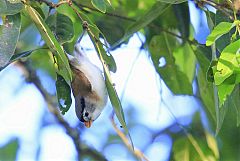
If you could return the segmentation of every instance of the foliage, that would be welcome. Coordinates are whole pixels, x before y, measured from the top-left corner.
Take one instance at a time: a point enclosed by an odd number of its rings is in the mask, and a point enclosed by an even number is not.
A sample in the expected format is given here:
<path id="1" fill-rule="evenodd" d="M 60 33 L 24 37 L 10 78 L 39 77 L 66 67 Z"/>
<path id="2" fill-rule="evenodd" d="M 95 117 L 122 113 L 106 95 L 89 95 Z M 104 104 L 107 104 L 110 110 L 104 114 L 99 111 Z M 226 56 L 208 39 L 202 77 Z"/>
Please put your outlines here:
<path id="1" fill-rule="evenodd" d="M 234 117 L 237 121 L 237 127 L 240 123 L 239 109 L 240 55 L 240 21 L 238 16 L 239 7 L 235 1 L 207 1 L 195 0 L 194 2 L 199 9 L 206 14 L 209 28 L 211 32 L 206 40 L 206 44 L 199 44 L 194 38 L 190 21 L 189 6 L 187 0 L 161 0 L 157 1 L 151 0 L 121 0 L 90 0 L 84 1 L 64 0 L 53 3 L 43 0 L 34 1 L 30 0 L 0 0 L 0 13 L 2 24 L 0 28 L 0 66 L 1 70 L 10 64 L 23 59 L 31 62 L 33 68 L 44 69 L 56 82 L 56 94 L 62 114 L 66 113 L 72 104 L 70 84 L 73 75 L 65 52 L 72 53 L 74 44 L 77 42 L 78 38 L 86 33 L 90 37 L 103 68 L 107 88 L 110 100 L 117 117 L 126 134 L 130 135 L 125 119 L 124 112 L 111 78 L 111 72 L 116 72 L 117 68 L 113 57 L 109 52 L 128 42 L 129 38 L 135 33 L 144 35 L 146 39 L 142 47 L 149 52 L 149 58 L 159 76 L 174 95 L 188 95 L 198 99 L 207 115 L 211 130 L 201 129 L 204 134 L 205 139 L 199 138 L 185 130 L 185 137 L 176 138 L 173 147 L 173 160 L 198 160 L 198 156 L 204 160 L 219 160 L 221 151 L 216 140 L 209 131 L 214 130 L 219 134 L 228 110 L 236 110 Z M 19 39 L 27 29 L 33 26 L 33 23 L 36 27 L 33 32 L 41 35 L 44 43 L 30 44 L 23 38 Z M 223 152 L 225 159 L 237 160 L 238 154 L 229 155 Z M 215 14 L 207 9 L 208 4 L 216 9 Z M 29 34 L 28 39 L 36 39 Z M 193 90 L 196 84 L 198 90 Z M 229 117 L 234 115 L 231 113 Z"/>

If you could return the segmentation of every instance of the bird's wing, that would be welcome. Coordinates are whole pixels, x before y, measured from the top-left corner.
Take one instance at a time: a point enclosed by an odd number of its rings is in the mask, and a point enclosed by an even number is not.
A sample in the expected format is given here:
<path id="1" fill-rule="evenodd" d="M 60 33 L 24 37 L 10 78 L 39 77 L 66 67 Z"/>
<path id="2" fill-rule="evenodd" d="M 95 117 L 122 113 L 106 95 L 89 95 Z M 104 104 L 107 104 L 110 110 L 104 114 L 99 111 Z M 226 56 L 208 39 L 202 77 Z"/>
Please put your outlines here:
<path id="1" fill-rule="evenodd" d="M 92 92 L 92 86 L 89 80 L 82 71 L 79 70 L 73 67 L 72 68 L 74 75 L 75 75 L 73 80 L 71 84 L 72 86 L 73 93 L 75 97 L 80 95 L 83 96 L 90 95 L 88 94 Z"/>

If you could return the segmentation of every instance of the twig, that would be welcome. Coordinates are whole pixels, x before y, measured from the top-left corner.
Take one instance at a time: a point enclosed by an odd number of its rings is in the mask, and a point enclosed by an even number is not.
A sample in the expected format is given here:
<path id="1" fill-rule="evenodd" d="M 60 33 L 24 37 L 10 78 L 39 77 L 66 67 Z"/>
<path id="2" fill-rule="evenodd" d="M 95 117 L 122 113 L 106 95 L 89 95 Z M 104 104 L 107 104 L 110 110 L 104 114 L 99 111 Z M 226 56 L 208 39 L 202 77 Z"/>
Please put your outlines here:
<path id="1" fill-rule="evenodd" d="M 114 118 L 112 114 L 110 117 L 110 118 L 112 125 L 114 129 L 125 145 L 129 150 L 130 151 L 131 151 L 133 155 L 135 155 L 138 159 L 142 160 L 149 161 L 148 159 L 139 149 L 135 148 L 134 149 L 133 151 L 132 146 L 131 144 L 125 135 L 121 130 L 119 130 L 115 122 L 114 123 Z"/>
<path id="2" fill-rule="evenodd" d="M 202 4 L 200 6 L 204 4 L 210 5 L 211 6 L 218 10 L 224 14 L 228 17 L 233 21 L 234 21 L 234 17 L 227 11 L 226 12 L 225 8 L 221 7 L 223 6 L 213 1 L 209 0 L 198 0 L 194 2 L 198 5 L 198 4 Z"/>
<path id="3" fill-rule="evenodd" d="M 72 139 L 76 149 L 78 156 L 78 160 L 82 159 L 81 158 L 81 155 L 88 155 L 98 160 L 102 161 L 106 161 L 106 160 L 100 153 L 95 150 L 92 149 L 81 143 L 80 134 L 77 128 L 74 128 L 70 126 L 68 122 L 66 122 L 62 116 L 59 111 L 56 107 L 56 104 L 48 93 L 43 87 L 41 84 L 41 83 L 34 70 L 32 70 L 28 64 L 19 61 L 14 64 L 21 69 L 23 73 L 26 78 L 26 80 L 34 84 L 41 94 L 48 105 L 48 108 L 49 110 L 53 115 L 59 124 L 60 124 L 65 128 L 66 132 Z"/>

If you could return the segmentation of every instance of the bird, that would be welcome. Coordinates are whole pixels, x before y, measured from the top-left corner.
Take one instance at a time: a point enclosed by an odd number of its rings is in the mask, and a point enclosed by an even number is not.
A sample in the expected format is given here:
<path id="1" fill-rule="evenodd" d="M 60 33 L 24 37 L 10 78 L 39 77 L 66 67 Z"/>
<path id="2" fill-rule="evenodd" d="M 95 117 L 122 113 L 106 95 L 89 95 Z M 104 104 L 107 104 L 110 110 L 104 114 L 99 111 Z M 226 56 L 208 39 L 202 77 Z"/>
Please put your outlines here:
<path id="1" fill-rule="evenodd" d="M 79 46 L 80 45 L 75 45 L 73 55 L 71 55 L 67 54 L 72 72 L 73 72 L 73 79 L 71 83 L 72 91 L 75 98 L 75 109 L 76 115 L 80 121 L 84 123 L 85 127 L 90 128 L 92 124 L 99 116 L 106 105 L 108 100 L 108 95 L 106 87 L 104 78 L 101 70 L 94 64 L 89 60 L 86 54 L 82 52 Z"/>

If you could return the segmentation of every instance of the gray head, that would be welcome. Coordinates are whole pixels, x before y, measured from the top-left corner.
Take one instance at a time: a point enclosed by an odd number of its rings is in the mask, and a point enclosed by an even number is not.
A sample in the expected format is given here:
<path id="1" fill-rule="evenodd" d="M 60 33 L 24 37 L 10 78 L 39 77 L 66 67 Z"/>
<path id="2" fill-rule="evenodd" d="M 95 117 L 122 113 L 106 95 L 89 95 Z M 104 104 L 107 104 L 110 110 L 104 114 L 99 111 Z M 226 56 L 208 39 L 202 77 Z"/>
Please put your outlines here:
<path id="1" fill-rule="evenodd" d="M 98 106 L 98 104 L 91 100 L 90 102 L 88 98 L 81 97 L 80 99 L 76 100 L 75 105 L 76 103 L 75 108 L 76 114 L 79 120 L 84 123 L 86 127 L 90 127 L 93 121 L 97 119 L 101 112 L 101 110 L 102 108 Z"/>

